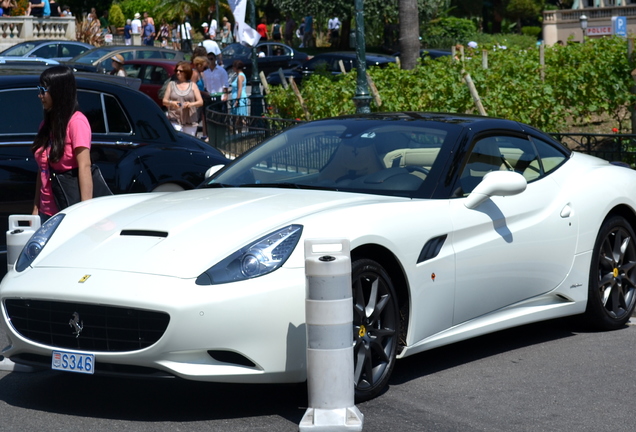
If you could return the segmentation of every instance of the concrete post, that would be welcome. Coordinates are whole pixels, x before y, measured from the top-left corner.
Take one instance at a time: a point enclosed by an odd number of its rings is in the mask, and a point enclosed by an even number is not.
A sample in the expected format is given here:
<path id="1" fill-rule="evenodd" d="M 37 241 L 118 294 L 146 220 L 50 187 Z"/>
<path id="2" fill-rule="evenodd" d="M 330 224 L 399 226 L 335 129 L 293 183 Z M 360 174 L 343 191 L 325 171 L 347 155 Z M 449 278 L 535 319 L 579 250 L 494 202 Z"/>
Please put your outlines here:
<path id="1" fill-rule="evenodd" d="M 307 364 L 308 408 L 299 425 L 299 431 L 362 431 L 363 415 L 354 404 L 355 391 L 353 378 L 354 374 L 353 353 L 353 305 L 351 281 L 351 266 L 349 241 L 344 239 L 310 240 L 305 241 L 305 267 L 307 286 L 306 311 L 307 339 Z"/>

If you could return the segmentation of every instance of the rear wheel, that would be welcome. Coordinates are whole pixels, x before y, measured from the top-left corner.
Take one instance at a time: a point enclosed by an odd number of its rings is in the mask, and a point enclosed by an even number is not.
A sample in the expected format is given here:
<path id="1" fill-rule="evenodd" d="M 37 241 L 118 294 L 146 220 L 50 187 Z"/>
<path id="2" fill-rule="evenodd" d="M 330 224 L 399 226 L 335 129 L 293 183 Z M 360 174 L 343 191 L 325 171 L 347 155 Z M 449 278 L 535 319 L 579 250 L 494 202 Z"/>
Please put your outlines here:
<path id="1" fill-rule="evenodd" d="M 593 252 L 590 273 L 588 300 L 586 311 L 587 317 L 599 328 L 609 330 L 620 328 L 625 324 L 631 315 L 636 304 L 636 240 L 633 229 L 625 219 L 619 216 L 614 216 L 604 222 L 598 234 Z"/>
<path id="2" fill-rule="evenodd" d="M 367 259 L 353 261 L 352 268 L 353 298 L 354 379 L 356 401 L 361 402 L 374 398 L 386 387 L 396 360 L 399 324 L 398 303 L 392 283 L 386 271 L 377 262 Z"/>

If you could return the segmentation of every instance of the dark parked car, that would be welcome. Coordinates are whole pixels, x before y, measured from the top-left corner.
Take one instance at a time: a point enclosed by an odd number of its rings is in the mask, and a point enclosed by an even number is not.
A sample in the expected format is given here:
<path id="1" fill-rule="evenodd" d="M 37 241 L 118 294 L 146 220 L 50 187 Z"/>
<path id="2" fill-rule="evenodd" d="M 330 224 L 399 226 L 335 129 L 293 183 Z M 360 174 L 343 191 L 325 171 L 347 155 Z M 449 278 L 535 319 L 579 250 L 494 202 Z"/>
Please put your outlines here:
<path id="1" fill-rule="evenodd" d="M 102 46 L 88 51 L 70 60 L 66 63 L 77 71 L 81 71 L 107 73 L 112 70 L 112 57 L 119 53 L 123 56 L 125 61 L 136 59 L 157 59 L 161 58 L 175 60 L 179 61 L 184 59 L 184 54 L 179 51 L 159 47 L 147 46 Z"/>
<path id="2" fill-rule="evenodd" d="M 139 192 L 192 189 L 203 181 L 206 170 L 213 165 L 228 163 L 223 155 L 202 141 L 191 136 L 175 131 L 160 108 L 149 97 L 138 91 L 140 80 L 94 74 L 76 73 L 80 109 L 87 116 L 92 128 L 92 142 L 91 155 L 92 161 L 98 164 L 108 185 L 115 194 Z M 12 214 L 30 214 L 33 206 L 37 168 L 30 148 L 42 119 L 42 106 L 38 96 L 39 75 L 0 75 L 0 105 L 6 107 L 0 127 L 0 259 L 2 265 L 6 251 L 6 232 L 8 228 L 8 216 Z M 4 272 L 5 266 L 0 268 L 0 277 Z"/>
<path id="3" fill-rule="evenodd" d="M 317 55 L 312 58 L 303 64 L 292 69 L 283 70 L 284 75 L 288 80 L 291 76 L 298 83 L 307 76 L 312 74 L 318 69 L 323 68 L 328 72 L 335 75 L 342 73 L 340 66 L 340 61 L 342 61 L 345 71 L 348 72 L 355 68 L 356 56 L 355 52 L 332 52 Z M 385 67 L 390 63 L 396 63 L 395 57 L 384 54 L 380 54 L 366 53 L 366 67 Z M 281 85 L 280 72 L 276 71 L 267 75 L 267 82 L 271 85 Z"/>
<path id="4" fill-rule="evenodd" d="M 37 57 L 62 61 L 68 60 L 96 47 L 86 43 L 76 41 L 56 40 L 35 40 L 33 41 L 27 41 L 11 46 L 0 53 L 0 57 Z"/>
<path id="5" fill-rule="evenodd" d="M 420 57 L 424 58 L 428 58 L 435 59 L 441 57 L 449 56 L 452 54 L 451 51 L 447 50 L 431 49 L 420 49 Z M 396 52 L 392 55 L 395 57 L 399 57 L 401 54 L 401 52 Z"/>
<path id="6" fill-rule="evenodd" d="M 159 96 L 159 92 L 165 81 L 172 77 L 178 61 L 165 59 L 140 59 L 136 60 L 130 60 L 125 63 L 124 68 L 126 70 L 128 77 L 139 78 L 141 82 L 140 90 L 152 98 L 163 110 L 163 104 Z"/>
<path id="7" fill-rule="evenodd" d="M 257 50 L 261 53 L 257 59 L 258 68 L 259 72 L 263 71 L 266 75 L 281 68 L 285 69 L 294 67 L 302 64 L 310 57 L 305 53 L 278 42 L 264 42 L 257 45 Z M 241 60 L 245 64 L 245 68 L 244 72 L 249 80 L 252 69 L 252 49 L 238 43 L 234 43 L 229 45 L 222 50 L 223 66 L 230 72 L 234 60 Z"/>

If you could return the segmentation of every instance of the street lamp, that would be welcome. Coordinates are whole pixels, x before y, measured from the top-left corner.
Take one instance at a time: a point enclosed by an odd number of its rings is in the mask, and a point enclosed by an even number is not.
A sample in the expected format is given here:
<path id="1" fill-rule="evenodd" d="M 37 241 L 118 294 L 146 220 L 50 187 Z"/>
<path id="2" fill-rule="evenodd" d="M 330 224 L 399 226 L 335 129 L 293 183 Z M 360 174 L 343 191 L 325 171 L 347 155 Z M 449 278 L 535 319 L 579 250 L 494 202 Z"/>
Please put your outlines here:
<path id="1" fill-rule="evenodd" d="M 585 36 L 586 30 L 588 26 L 588 17 L 584 14 L 582 14 L 579 18 L 582 31 L 582 43 L 585 43 Z"/>
<path id="2" fill-rule="evenodd" d="M 356 49 L 357 71 L 356 93 L 353 99 L 356 109 L 356 113 L 371 113 L 370 105 L 371 97 L 369 93 L 369 87 L 366 75 L 366 53 L 364 29 L 364 17 L 363 0 L 355 0 L 356 37 Z"/>
<path id="3" fill-rule="evenodd" d="M 260 90 L 260 83 L 257 59 L 258 59 L 258 55 L 256 45 L 252 49 L 252 71 L 250 83 L 251 83 L 250 108 L 250 115 L 253 117 L 260 117 L 263 112 L 263 96 Z M 255 0 L 250 0 L 249 2 L 251 9 L 251 25 L 253 29 L 256 29 L 256 9 Z"/>

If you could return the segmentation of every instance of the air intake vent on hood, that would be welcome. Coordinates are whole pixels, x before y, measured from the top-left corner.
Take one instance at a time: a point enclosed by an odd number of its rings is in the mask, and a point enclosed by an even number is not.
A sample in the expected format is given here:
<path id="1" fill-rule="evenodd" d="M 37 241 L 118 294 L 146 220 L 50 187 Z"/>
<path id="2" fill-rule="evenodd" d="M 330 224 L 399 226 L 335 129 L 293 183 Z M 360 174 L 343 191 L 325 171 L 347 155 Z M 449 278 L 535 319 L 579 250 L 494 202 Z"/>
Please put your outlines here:
<path id="1" fill-rule="evenodd" d="M 120 234 L 120 235 L 125 236 L 135 236 L 156 237 L 161 237 L 165 238 L 168 236 L 168 232 L 149 230 L 122 230 Z"/>

